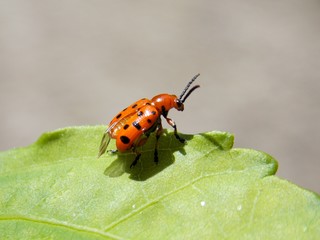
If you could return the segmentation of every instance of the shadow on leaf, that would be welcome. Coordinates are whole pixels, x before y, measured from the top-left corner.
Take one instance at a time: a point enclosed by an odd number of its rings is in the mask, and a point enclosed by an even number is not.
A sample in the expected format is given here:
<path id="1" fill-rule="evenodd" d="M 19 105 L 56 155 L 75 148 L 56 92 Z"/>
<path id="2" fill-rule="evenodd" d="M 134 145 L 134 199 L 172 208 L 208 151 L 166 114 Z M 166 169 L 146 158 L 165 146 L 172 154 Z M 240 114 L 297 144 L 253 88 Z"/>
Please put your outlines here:
<path id="1" fill-rule="evenodd" d="M 129 178 L 138 181 L 144 181 L 152 177 L 166 168 L 175 162 L 174 152 L 178 151 L 183 155 L 187 155 L 184 147 L 187 142 L 184 144 L 180 143 L 174 136 L 173 132 L 164 131 L 164 133 L 160 138 L 158 144 L 159 144 L 158 151 L 159 157 L 159 161 L 157 165 L 154 161 L 154 154 L 155 138 L 154 134 L 151 135 L 146 144 L 138 149 L 139 152 L 141 152 L 141 157 L 137 164 L 132 169 L 130 166 L 135 158 L 135 154 L 131 152 L 121 153 L 116 153 L 117 157 L 105 170 L 104 174 L 110 177 L 118 177 L 126 173 L 130 174 Z M 194 137 L 192 135 L 188 135 L 178 134 L 183 138 L 188 141 Z"/>
<path id="2" fill-rule="evenodd" d="M 199 135 L 203 137 L 210 142 L 219 149 L 222 150 L 229 150 L 233 147 L 234 141 L 234 136 L 231 134 L 224 132 L 216 132 L 216 134 L 204 133 L 200 133 Z"/>

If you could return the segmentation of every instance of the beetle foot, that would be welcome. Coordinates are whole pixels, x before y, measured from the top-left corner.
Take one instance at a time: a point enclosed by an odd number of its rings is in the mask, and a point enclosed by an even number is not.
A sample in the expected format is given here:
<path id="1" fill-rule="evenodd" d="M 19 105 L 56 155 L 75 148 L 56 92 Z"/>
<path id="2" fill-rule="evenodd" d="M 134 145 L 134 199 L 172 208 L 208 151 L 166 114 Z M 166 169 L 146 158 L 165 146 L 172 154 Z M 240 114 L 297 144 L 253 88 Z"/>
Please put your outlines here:
<path id="1" fill-rule="evenodd" d="M 106 151 L 110 154 L 114 154 L 118 152 L 118 150 L 108 150 Z"/>
<path id="2" fill-rule="evenodd" d="M 180 141 L 181 143 L 185 143 L 187 141 L 183 138 L 182 138 L 177 134 L 175 134 L 176 139 Z"/>
<path id="3" fill-rule="evenodd" d="M 158 151 L 159 150 L 155 149 L 154 154 L 154 161 L 156 165 L 159 163 L 158 155 Z"/>

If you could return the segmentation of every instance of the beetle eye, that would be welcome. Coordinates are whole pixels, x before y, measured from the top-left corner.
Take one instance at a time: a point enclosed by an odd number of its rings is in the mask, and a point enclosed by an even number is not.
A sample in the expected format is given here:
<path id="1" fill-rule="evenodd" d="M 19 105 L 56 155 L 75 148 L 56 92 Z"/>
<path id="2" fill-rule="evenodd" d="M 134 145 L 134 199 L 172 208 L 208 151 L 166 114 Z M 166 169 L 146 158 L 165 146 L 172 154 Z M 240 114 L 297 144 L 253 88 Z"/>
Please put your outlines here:
<path id="1" fill-rule="evenodd" d="M 184 106 L 181 100 L 179 99 L 176 100 L 177 110 L 182 111 L 184 110 Z"/>

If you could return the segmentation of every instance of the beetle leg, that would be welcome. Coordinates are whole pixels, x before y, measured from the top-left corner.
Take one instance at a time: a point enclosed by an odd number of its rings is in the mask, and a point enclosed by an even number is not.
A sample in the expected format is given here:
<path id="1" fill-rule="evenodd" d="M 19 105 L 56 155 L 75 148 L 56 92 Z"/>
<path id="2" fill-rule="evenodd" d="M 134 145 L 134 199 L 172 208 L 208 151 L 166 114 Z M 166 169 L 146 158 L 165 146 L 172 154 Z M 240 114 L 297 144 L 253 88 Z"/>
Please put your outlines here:
<path id="1" fill-rule="evenodd" d="M 158 163 L 158 141 L 163 131 L 163 130 L 162 126 L 161 121 L 160 121 L 157 128 L 156 137 L 156 141 L 154 153 L 154 161 L 157 165 Z"/>
<path id="2" fill-rule="evenodd" d="M 107 150 L 108 153 L 113 154 L 117 153 L 118 152 L 117 148 L 116 150 L 112 149 L 114 150 Z"/>
<path id="3" fill-rule="evenodd" d="M 177 140 L 178 140 L 182 143 L 185 143 L 185 139 L 181 138 L 178 134 L 177 131 L 177 127 L 175 123 L 172 119 L 168 118 L 166 118 L 166 120 L 170 126 L 172 126 L 174 129 L 174 134 Z"/>
<path id="4" fill-rule="evenodd" d="M 134 160 L 130 166 L 131 169 L 135 166 L 140 158 L 141 154 L 142 153 L 138 152 L 136 148 L 141 146 L 145 144 L 149 136 L 150 135 L 143 135 L 141 136 L 140 137 L 140 138 L 136 140 L 132 148 L 132 150 L 136 155 L 135 159 Z"/>
<path id="5" fill-rule="evenodd" d="M 130 168 L 131 169 L 135 166 L 140 158 L 141 154 L 140 152 L 136 151 L 135 147 L 133 150 L 136 155 L 136 156 L 133 162 L 131 163 Z"/>

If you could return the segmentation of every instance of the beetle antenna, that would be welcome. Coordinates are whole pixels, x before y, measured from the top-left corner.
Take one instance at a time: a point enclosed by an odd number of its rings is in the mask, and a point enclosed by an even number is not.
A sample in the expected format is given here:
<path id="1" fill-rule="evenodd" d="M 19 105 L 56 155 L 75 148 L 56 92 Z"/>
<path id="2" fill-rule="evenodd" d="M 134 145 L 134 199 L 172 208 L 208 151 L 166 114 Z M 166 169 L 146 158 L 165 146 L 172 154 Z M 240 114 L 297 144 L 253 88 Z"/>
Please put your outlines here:
<path id="1" fill-rule="evenodd" d="M 181 101 L 183 104 L 185 101 L 194 90 L 200 87 L 200 85 L 195 85 L 197 86 L 192 87 Z"/>
<path id="2" fill-rule="evenodd" d="M 192 78 L 184 89 L 179 98 L 181 100 L 184 95 L 190 86 L 196 79 L 200 74 L 195 75 L 193 78 Z M 190 95 L 193 90 L 195 90 L 195 88 L 192 88 L 184 98 L 185 99 L 181 102 L 184 102 L 189 95 Z"/>

